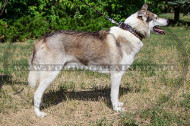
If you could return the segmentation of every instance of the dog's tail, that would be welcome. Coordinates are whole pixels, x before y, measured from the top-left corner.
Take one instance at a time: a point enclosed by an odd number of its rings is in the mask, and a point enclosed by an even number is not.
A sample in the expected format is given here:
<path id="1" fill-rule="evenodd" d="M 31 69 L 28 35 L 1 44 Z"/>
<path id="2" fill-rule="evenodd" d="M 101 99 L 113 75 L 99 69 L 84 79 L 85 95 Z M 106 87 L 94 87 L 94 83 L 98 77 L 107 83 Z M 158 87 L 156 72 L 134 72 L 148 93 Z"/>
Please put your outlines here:
<path id="1" fill-rule="evenodd" d="M 29 85 L 33 88 L 35 88 L 37 82 L 39 77 L 39 71 L 30 71 L 29 74 L 28 79 Z"/>
<path id="2" fill-rule="evenodd" d="M 41 42 L 40 40 L 39 42 L 35 44 L 35 46 L 32 56 L 31 54 L 31 59 L 29 63 L 30 67 L 30 71 L 28 76 L 28 80 L 29 84 L 32 88 L 35 88 L 35 86 L 40 77 L 40 71 L 38 67 L 39 67 L 38 64 L 39 64 L 37 52 L 40 44 Z"/>
<path id="3" fill-rule="evenodd" d="M 35 70 L 35 65 L 33 63 L 33 58 L 34 60 L 36 53 L 35 55 L 34 51 L 31 57 L 31 60 L 29 64 L 30 66 L 30 71 L 28 76 L 28 80 L 29 84 L 32 88 L 35 88 L 35 86 L 37 82 L 39 79 L 39 71 L 37 70 Z"/>

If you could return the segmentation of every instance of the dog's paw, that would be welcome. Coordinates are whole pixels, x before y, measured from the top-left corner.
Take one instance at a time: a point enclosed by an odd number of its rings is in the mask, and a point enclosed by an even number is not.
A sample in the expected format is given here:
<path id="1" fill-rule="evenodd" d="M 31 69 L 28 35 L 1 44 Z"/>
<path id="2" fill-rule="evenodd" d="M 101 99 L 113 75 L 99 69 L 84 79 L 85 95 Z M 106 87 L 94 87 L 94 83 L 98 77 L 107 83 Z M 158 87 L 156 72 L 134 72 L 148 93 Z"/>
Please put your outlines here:
<path id="1" fill-rule="evenodd" d="M 37 112 L 36 114 L 37 116 L 42 118 L 46 116 L 47 114 L 43 112 Z"/>
<path id="2" fill-rule="evenodd" d="M 114 106 L 113 109 L 114 111 L 121 112 L 125 111 L 125 109 L 120 106 Z"/>
<path id="3" fill-rule="evenodd" d="M 124 106 L 124 103 L 122 102 L 118 102 L 118 106 L 120 107 Z"/>

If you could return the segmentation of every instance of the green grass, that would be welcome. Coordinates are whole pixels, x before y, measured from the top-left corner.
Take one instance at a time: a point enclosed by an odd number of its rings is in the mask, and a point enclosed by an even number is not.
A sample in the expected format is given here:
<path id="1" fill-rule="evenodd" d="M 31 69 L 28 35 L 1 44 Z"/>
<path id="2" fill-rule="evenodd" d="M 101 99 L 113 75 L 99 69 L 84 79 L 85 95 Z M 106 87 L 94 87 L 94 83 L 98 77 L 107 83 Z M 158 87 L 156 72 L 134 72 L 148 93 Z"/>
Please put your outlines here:
<path id="1" fill-rule="evenodd" d="M 8 125 L 58 125 L 125 125 L 129 126 L 144 125 L 152 125 L 157 126 L 164 125 L 186 125 L 190 124 L 190 96 L 190 87 L 189 82 L 190 75 L 188 63 L 189 62 L 190 46 L 190 29 L 187 27 L 165 27 L 166 35 L 162 36 L 152 34 L 150 38 L 143 41 L 144 45 L 137 57 L 130 70 L 123 76 L 121 85 L 120 96 L 120 100 L 124 102 L 126 111 L 119 113 L 112 111 L 109 98 L 110 96 L 110 84 L 109 75 L 89 71 L 73 70 L 66 70 L 62 71 L 46 92 L 44 98 L 44 103 L 42 107 L 43 111 L 50 114 L 48 116 L 42 119 L 37 118 L 33 111 L 33 95 L 35 90 L 31 89 L 28 85 L 27 80 L 28 73 L 27 69 L 30 56 L 33 50 L 33 41 L 29 41 L 22 43 L 15 43 L 10 45 L 6 43 L 0 45 L 1 52 L 0 53 L 0 78 L 2 87 L 0 90 L 0 123 Z M 177 67 L 173 70 L 157 69 L 163 65 L 161 64 L 173 64 Z"/>
<path id="2" fill-rule="evenodd" d="M 185 108 L 186 111 L 190 110 L 190 94 L 184 94 L 183 96 L 183 100 L 181 100 L 180 105 Z"/>

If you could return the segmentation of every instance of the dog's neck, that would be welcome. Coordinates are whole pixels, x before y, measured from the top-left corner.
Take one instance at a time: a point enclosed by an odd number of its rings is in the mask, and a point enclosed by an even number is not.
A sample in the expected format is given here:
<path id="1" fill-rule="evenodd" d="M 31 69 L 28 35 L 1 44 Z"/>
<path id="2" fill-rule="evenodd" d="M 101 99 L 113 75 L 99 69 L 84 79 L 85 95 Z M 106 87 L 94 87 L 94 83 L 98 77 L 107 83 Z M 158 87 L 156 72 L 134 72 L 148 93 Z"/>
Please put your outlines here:
<path id="1" fill-rule="evenodd" d="M 145 38 L 145 36 L 131 27 L 130 25 L 123 23 L 121 23 L 119 27 L 130 32 L 134 35 L 141 40 L 144 38 Z"/>

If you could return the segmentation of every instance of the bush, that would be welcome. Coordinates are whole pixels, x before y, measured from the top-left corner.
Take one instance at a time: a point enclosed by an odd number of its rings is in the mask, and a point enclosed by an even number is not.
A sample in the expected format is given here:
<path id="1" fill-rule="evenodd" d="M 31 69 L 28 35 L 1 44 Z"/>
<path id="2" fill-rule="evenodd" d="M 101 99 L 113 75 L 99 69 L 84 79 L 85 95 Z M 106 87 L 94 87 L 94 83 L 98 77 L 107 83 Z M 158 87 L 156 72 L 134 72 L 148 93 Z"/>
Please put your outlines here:
<path id="1" fill-rule="evenodd" d="M 98 14 L 92 9 L 82 3 L 78 0 L 34 0 L 30 1 L 26 0 L 9 0 L 9 2 L 5 9 L 2 19 L 0 19 L 0 36 L 2 35 L 6 36 L 2 39 L 0 39 L 0 42 L 12 41 L 15 42 L 19 41 L 23 41 L 34 38 L 34 39 L 38 38 L 47 33 L 52 32 L 56 30 L 63 30 L 61 29 L 92 31 L 96 31 L 102 29 L 107 29 L 113 25 L 106 19 L 99 14 Z M 140 9 L 144 2 L 143 0 L 126 1 L 120 0 L 96 0 L 95 2 L 92 0 L 86 0 L 86 2 L 95 7 L 100 11 L 105 13 L 117 21 L 122 21 L 132 13 L 133 13 Z M 3 2 L 0 2 L 0 6 L 1 6 Z"/>

